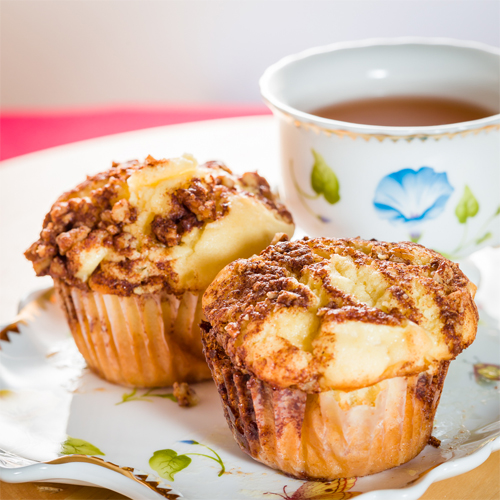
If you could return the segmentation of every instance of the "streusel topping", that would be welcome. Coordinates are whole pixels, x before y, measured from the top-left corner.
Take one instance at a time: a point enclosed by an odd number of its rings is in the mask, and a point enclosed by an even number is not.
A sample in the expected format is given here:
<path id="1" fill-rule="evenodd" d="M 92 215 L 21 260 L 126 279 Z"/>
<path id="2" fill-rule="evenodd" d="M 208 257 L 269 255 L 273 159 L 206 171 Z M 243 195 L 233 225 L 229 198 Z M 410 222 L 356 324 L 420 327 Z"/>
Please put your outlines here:
<path id="1" fill-rule="evenodd" d="M 221 162 L 208 162 L 200 166 L 190 154 L 168 160 L 156 160 L 150 156 L 143 162 L 114 163 L 111 169 L 91 177 L 59 198 L 45 218 L 40 238 L 24 254 L 32 262 L 37 275 L 48 275 L 80 288 L 121 295 L 151 293 L 160 291 L 181 294 L 189 290 L 203 290 L 212 280 L 219 269 L 239 256 L 250 256 L 268 245 L 277 231 L 293 234 L 294 225 L 290 214 L 272 193 L 266 180 L 255 172 L 236 176 Z"/>
<path id="2" fill-rule="evenodd" d="M 409 242 L 395 243 L 349 239 L 305 238 L 296 242 L 281 241 L 249 259 L 239 259 L 222 270 L 203 296 L 203 309 L 220 345 L 236 366 L 275 386 L 294 387 L 310 392 L 318 392 L 333 389 L 348 391 L 370 386 L 388 378 L 413 375 L 437 366 L 440 361 L 453 359 L 475 339 L 478 316 L 473 299 L 476 289 L 455 264 L 433 251 Z"/>

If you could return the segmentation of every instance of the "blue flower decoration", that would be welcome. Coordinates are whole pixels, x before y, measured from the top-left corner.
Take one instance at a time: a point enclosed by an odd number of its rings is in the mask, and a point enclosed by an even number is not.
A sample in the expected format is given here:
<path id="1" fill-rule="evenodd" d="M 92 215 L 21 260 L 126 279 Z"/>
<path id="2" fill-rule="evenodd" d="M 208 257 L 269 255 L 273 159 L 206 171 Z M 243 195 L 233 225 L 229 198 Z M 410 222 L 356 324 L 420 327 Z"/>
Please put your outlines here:
<path id="1" fill-rule="evenodd" d="M 436 173 L 431 167 L 422 167 L 417 171 L 410 169 L 403 169 L 385 176 L 378 184 L 373 202 L 376 210 L 381 218 L 397 223 L 406 223 L 413 224 L 436 218 L 442 213 L 449 198 L 454 189 L 449 182 L 446 173 Z"/>
<path id="2" fill-rule="evenodd" d="M 194 445 L 200 444 L 197 441 L 193 440 L 182 440 L 178 442 L 185 443 Z"/>

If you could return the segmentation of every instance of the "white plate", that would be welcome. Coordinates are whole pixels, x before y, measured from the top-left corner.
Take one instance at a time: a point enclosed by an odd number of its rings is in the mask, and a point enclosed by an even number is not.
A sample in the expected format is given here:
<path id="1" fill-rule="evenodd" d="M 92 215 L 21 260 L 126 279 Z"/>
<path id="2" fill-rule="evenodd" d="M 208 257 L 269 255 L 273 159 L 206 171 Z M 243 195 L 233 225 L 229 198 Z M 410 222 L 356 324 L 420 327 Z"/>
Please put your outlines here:
<path id="1" fill-rule="evenodd" d="M 43 297 L 29 301 L 21 314 L 20 334 L 10 333 L 11 342 L 1 342 L 0 361 L 0 389 L 12 392 L 0 392 L 0 447 L 6 451 L 1 459 L 0 480 L 14 482 L 46 480 L 99 485 L 136 498 L 159 498 L 163 486 L 191 500 L 279 498 L 285 485 L 288 496 L 302 497 L 297 491 L 307 483 L 289 478 L 251 460 L 235 444 L 224 420 L 215 387 L 209 382 L 195 386 L 201 400 L 198 406 L 188 409 L 179 408 L 171 399 L 155 397 L 134 399 L 118 405 L 129 390 L 109 384 L 89 373 L 75 347 L 61 313 L 52 302 Z M 271 117 L 253 117 L 180 125 L 124 134 L 61 147 L 4 162 L 0 169 L 0 183 L 3 191 L 0 204 L 2 240 L 10 243 L 2 246 L 0 274 L 4 285 L 0 299 L 1 322 L 12 318 L 16 300 L 28 290 L 39 286 L 44 280 L 34 279 L 30 264 L 25 262 L 22 253 L 37 237 L 43 217 L 57 196 L 83 179 L 84 175 L 106 169 L 110 161 L 153 156 L 166 157 L 192 152 L 201 161 L 220 158 L 236 171 L 259 169 L 274 185 L 279 182 L 276 133 Z M 499 332 L 485 314 L 476 342 L 451 364 L 435 424 L 434 436 L 443 441 L 439 450 L 429 446 L 416 458 L 407 464 L 383 473 L 357 480 L 349 492 L 361 492 L 363 499 L 411 500 L 420 497 L 431 483 L 468 471 L 484 462 L 492 451 L 500 448 L 500 420 L 498 381 L 479 376 L 478 363 L 499 365 Z M 40 464 L 60 456 L 61 444 L 69 436 L 86 441 L 99 449 L 79 449 L 88 454 L 105 453 L 101 459 L 119 466 L 106 468 L 91 463 Z M 172 449 L 180 455 L 201 453 L 206 456 L 190 455 L 191 462 L 170 479 L 161 478 L 148 462 L 157 450 Z M 160 489 L 144 487 L 145 479 L 159 481 Z M 170 389 L 160 389 L 155 394 L 168 394 Z M 140 389 L 134 396 L 142 396 L 145 391 Z M 222 462 L 226 472 L 219 476 Z M 128 473 L 118 467 L 131 467 Z"/>

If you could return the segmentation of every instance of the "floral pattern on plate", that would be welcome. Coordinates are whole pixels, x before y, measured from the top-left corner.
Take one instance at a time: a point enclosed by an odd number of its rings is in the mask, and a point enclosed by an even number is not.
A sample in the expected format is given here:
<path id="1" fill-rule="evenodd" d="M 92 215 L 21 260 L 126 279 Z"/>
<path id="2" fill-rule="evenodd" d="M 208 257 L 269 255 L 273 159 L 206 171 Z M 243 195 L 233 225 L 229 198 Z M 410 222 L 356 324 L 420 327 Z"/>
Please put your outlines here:
<path id="1" fill-rule="evenodd" d="M 356 482 L 357 478 L 352 478 L 346 479 L 342 478 L 329 482 L 307 482 L 300 486 L 290 497 L 286 490 L 286 486 L 283 487 L 283 494 L 275 493 L 266 493 L 268 494 L 278 496 L 286 500 L 346 500 L 362 494 L 359 492 L 354 492 L 350 491 Z"/>
<path id="2" fill-rule="evenodd" d="M 192 461 L 190 456 L 199 456 L 208 458 L 218 463 L 221 468 L 218 475 L 219 477 L 223 475 L 225 471 L 225 465 L 218 453 L 208 446 L 193 440 L 183 440 L 182 443 L 203 446 L 212 452 L 215 456 L 199 453 L 189 453 L 179 454 L 175 451 L 171 449 L 157 450 L 150 459 L 149 462 L 150 467 L 157 472 L 161 477 L 170 481 L 174 481 L 174 475 L 189 466 Z"/>

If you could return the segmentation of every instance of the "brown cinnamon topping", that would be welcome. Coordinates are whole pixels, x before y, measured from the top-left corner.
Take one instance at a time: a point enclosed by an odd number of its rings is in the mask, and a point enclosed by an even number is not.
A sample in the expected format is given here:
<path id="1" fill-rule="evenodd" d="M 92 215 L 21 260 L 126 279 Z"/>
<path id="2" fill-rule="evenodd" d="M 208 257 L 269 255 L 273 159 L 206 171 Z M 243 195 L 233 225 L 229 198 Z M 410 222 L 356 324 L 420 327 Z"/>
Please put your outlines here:
<path id="1" fill-rule="evenodd" d="M 195 174 L 162 193 L 166 212 L 161 212 L 161 203 L 156 202 L 154 209 L 144 207 L 144 202 L 132 197 L 131 177 L 141 179 L 154 174 L 157 166 L 160 172 L 177 167 L 168 160 L 157 160 L 150 156 L 143 162 L 113 163 L 111 169 L 93 176 L 59 198 L 45 217 L 40 237 L 25 253 L 39 276 L 48 275 L 84 289 L 89 285 L 104 292 L 124 294 L 139 293 L 143 290 L 152 291 L 161 285 L 169 290 L 176 287 L 177 276 L 171 266 L 165 264 L 168 259 L 168 249 L 180 245 L 185 235 L 229 214 L 232 197 L 255 197 L 276 214 L 276 219 L 291 221 L 291 216 L 273 196 L 265 179 L 255 174 L 248 174 L 239 179 L 221 162 L 211 162 L 198 166 L 193 159 L 184 160 L 196 168 Z M 139 210 L 153 210 L 147 214 Z M 139 182 L 137 190 L 143 189 Z"/>
<path id="2" fill-rule="evenodd" d="M 203 182 L 197 178 L 193 178 L 189 187 L 176 190 L 172 196 L 172 204 L 170 212 L 167 216 L 156 215 L 152 223 L 152 231 L 159 241 L 170 247 L 178 244 L 184 234 L 189 232 L 194 228 L 202 227 L 205 223 L 212 222 L 223 216 L 227 213 L 229 205 L 227 193 L 232 189 L 217 184 L 213 178 L 209 183 Z"/>
<path id="3" fill-rule="evenodd" d="M 342 327 L 343 342 L 355 342 L 359 335 L 367 335 L 375 349 L 379 345 L 387 345 L 387 354 L 395 357 L 383 372 L 378 372 L 377 364 L 373 364 L 372 379 L 352 377 L 351 385 L 333 387 L 342 390 L 351 390 L 378 382 L 383 379 L 420 373 L 436 363 L 452 359 L 474 340 L 478 316 L 473 297 L 475 289 L 456 265 L 435 252 L 413 243 L 390 243 L 352 239 L 336 239 L 316 238 L 291 242 L 281 241 L 269 247 L 258 256 L 232 263 L 223 270 L 205 293 L 202 307 L 217 340 L 236 366 L 280 387 L 299 387 L 308 391 L 323 390 L 321 378 L 335 375 L 327 370 L 330 362 L 339 363 L 341 353 L 336 351 L 338 328 Z M 342 354 L 347 344 L 342 344 Z M 349 352 L 357 352 L 353 346 Z"/>
<path id="4" fill-rule="evenodd" d="M 60 255 L 64 255 L 77 243 L 83 240 L 87 237 L 91 230 L 88 226 L 80 226 L 60 234 L 56 238 L 56 242 L 58 246 Z"/>
<path id="5" fill-rule="evenodd" d="M 182 234 L 179 230 L 178 226 L 175 221 L 168 218 L 157 215 L 154 219 L 151 225 L 152 232 L 156 236 L 158 240 L 164 244 L 169 247 L 176 246 L 181 241 Z"/>
<path id="6" fill-rule="evenodd" d="M 241 178 L 241 182 L 246 186 L 253 189 L 257 197 L 264 202 L 271 208 L 277 211 L 284 220 L 289 223 L 293 223 L 293 218 L 284 205 L 276 201 L 276 197 L 272 192 L 266 179 L 255 172 L 246 172 Z"/>

